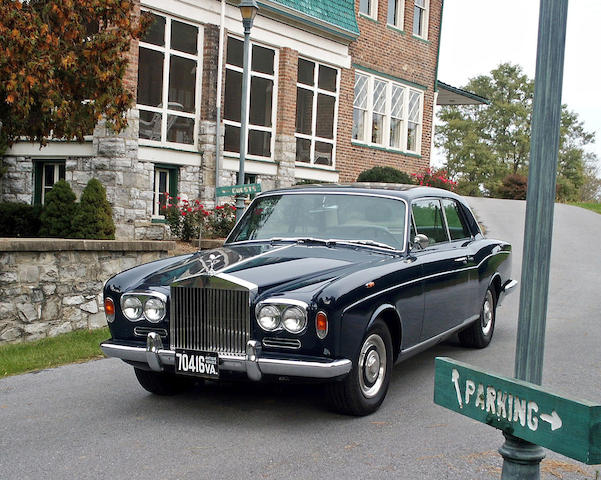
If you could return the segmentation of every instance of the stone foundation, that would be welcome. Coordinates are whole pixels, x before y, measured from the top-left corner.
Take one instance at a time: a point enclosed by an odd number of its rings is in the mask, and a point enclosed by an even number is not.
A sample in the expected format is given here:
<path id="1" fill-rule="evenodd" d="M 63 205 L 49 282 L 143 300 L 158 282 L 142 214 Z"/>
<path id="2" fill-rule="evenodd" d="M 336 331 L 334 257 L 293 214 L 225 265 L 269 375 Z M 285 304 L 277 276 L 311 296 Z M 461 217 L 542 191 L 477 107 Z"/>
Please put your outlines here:
<path id="1" fill-rule="evenodd" d="M 166 257 L 175 247 L 175 242 L 76 240 L 48 239 L 0 239 L 0 345 L 7 342 L 29 341 L 85 328 L 98 328 L 106 326 L 102 294 L 104 282 L 117 273 L 140 264 Z"/>

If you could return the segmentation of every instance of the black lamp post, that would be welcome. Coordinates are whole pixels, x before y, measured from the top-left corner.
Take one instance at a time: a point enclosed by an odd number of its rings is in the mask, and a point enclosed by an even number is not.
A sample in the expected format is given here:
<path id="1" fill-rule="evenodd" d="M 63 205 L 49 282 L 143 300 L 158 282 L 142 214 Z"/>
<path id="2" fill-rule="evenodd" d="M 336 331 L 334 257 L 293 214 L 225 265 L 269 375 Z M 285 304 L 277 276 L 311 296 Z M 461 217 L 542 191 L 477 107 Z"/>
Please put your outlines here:
<path id="1" fill-rule="evenodd" d="M 249 91 L 250 69 L 250 33 L 258 8 L 257 4 L 255 0 L 242 0 L 239 5 L 244 29 L 243 62 L 243 74 L 241 104 L 240 156 L 238 184 L 243 185 L 245 176 L 244 165 L 247 149 L 248 138 L 247 119 L 248 116 L 247 111 Z M 241 217 L 245 209 L 244 200 L 245 196 L 242 194 L 236 195 L 236 220 L 238 221 Z"/>

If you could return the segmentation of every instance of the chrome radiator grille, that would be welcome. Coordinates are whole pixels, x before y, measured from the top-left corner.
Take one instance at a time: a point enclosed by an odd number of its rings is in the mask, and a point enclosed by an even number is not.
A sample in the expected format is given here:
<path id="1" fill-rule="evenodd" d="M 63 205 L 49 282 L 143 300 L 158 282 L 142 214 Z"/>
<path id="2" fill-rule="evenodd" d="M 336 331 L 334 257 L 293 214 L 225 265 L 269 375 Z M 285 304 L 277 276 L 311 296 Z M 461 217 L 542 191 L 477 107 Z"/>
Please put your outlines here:
<path id="1" fill-rule="evenodd" d="M 170 318 L 171 340 L 171 347 L 176 348 L 216 352 L 222 355 L 244 355 L 250 335 L 249 292 L 245 290 L 236 290 L 190 287 L 177 287 L 171 286 L 171 313 Z"/>

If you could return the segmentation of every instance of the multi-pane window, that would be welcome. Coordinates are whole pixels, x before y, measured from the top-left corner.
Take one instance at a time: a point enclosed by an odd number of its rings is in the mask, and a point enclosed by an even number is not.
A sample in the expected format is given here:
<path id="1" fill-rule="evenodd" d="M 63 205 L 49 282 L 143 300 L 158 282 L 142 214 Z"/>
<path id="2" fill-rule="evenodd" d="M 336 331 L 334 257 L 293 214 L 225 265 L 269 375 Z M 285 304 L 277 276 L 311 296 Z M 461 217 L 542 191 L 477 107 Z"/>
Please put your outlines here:
<path id="1" fill-rule="evenodd" d="M 45 196 L 59 180 L 65 180 L 65 161 L 45 161 L 39 163 L 39 170 L 41 178 L 39 196 L 40 194 L 40 201 L 43 205 L 45 201 Z"/>
<path id="2" fill-rule="evenodd" d="M 296 106 L 296 161 L 310 164 L 334 166 L 335 147 L 336 118 L 338 94 L 338 70 L 334 68 L 315 62 L 299 58 L 298 65 L 297 95 Z"/>
<path id="3" fill-rule="evenodd" d="M 388 0 L 387 23 L 396 27 L 403 30 L 404 14 L 404 8 L 405 4 L 404 0 Z"/>
<path id="4" fill-rule="evenodd" d="M 366 131 L 368 108 L 368 81 L 369 77 L 365 75 L 356 74 L 355 80 L 354 95 L 353 123 L 352 138 L 359 141 L 366 141 L 365 131 Z"/>
<path id="5" fill-rule="evenodd" d="M 273 149 L 275 118 L 275 106 L 276 50 L 253 44 L 250 55 L 250 98 L 247 110 L 248 137 L 247 152 L 250 157 L 272 157 Z M 224 104 L 224 118 L 225 130 L 224 149 L 228 152 L 240 153 L 241 108 L 243 65 L 243 41 L 233 37 L 228 37 L 227 44 L 225 93 Z"/>
<path id="6" fill-rule="evenodd" d="M 155 166 L 153 192 L 153 216 L 164 215 L 168 199 L 169 196 L 173 198 L 177 197 L 177 193 L 178 171 L 176 167 L 164 166 L 165 167 Z"/>
<path id="7" fill-rule="evenodd" d="M 421 146 L 422 113 L 423 107 L 423 92 L 397 82 L 357 72 L 355 78 L 355 92 L 352 137 L 355 141 L 397 150 L 415 153 L 419 153 Z"/>
<path id="8" fill-rule="evenodd" d="M 199 27 L 165 16 L 152 13 L 153 23 L 141 40 L 139 47 L 138 92 L 137 101 L 140 117 L 139 138 L 159 142 L 192 145 L 196 143 L 196 125 L 199 107 L 199 71 L 201 47 L 201 37 Z"/>
<path id="9" fill-rule="evenodd" d="M 414 0 L 414 7 L 413 30 L 413 34 L 422 38 L 427 38 L 428 16 L 428 8 L 429 0 Z"/>
<path id="10" fill-rule="evenodd" d="M 377 0 L 360 0 L 359 5 L 359 12 L 363 14 L 371 17 L 377 20 Z"/>

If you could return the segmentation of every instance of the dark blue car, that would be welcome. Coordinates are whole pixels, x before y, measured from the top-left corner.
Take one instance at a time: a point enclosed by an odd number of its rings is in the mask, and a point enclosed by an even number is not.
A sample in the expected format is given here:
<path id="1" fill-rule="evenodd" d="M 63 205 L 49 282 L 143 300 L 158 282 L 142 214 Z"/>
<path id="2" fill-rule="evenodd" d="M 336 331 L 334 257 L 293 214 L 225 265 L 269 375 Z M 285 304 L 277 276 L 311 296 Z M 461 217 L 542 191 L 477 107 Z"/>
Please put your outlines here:
<path id="1" fill-rule="evenodd" d="M 337 411 L 362 416 L 377 410 L 387 393 L 393 364 L 438 343 L 456 332 L 464 347 L 484 348 L 492 341 L 496 308 L 517 281 L 511 279 L 511 246 L 505 242 L 486 238 L 462 198 L 448 191 L 425 187 L 381 184 L 348 185 L 319 185 L 273 190 L 256 197 L 221 248 L 156 261 L 120 273 L 109 280 L 104 288 L 105 308 L 112 337 L 101 345 L 105 355 L 120 358 L 133 366 L 140 385 L 154 394 L 174 394 L 198 379 L 216 380 L 241 376 L 256 381 L 271 379 L 316 379 L 327 382 L 328 399 Z"/>

